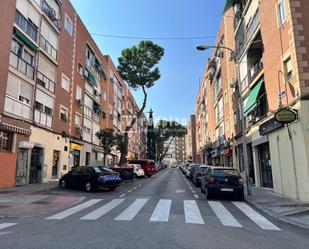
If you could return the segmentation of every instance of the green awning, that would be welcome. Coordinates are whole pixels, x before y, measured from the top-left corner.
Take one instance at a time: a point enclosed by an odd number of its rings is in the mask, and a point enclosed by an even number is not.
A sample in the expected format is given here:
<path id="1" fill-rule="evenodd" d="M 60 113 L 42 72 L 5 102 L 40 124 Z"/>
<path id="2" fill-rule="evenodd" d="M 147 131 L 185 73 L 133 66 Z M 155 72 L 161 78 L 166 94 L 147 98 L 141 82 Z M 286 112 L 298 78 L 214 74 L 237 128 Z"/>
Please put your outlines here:
<path id="1" fill-rule="evenodd" d="M 226 0 L 223 14 L 224 15 L 226 11 L 230 9 L 234 4 L 242 2 L 239 0 Z"/>
<path id="2" fill-rule="evenodd" d="M 93 108 L 95 113 L 105 113 L 105 112 L 101 104 L 95 99 L 93 101 L 94 105 L 93 103 Z"/>
<path id="3" fill-rule="evenodd" d="M 38 52 L 39 50 L 37 46 L 29 39 L 21 32 L 18 29 L 14 28 L 14 32 L 15 36 L 24 42 L 29 48 L 35 52 Z"/>
<path id="4" fill-rule="evenodd" d="M 261 79 L 250 91 L 249 95 L 248 96 L 244 101 L 244 115 L 246 116 L 254 109 L 256 105 L 256 101 L 261 88 L 263 83 L 264 83 L 264 79 Z"/>
<path id="5" fill-rule="evenodd" d="M 88 73 L 88 82 L 93 86 L 97 86 L 97 82 L 96 82 L 94 74 L 87 68 L 86 69 Z"/>

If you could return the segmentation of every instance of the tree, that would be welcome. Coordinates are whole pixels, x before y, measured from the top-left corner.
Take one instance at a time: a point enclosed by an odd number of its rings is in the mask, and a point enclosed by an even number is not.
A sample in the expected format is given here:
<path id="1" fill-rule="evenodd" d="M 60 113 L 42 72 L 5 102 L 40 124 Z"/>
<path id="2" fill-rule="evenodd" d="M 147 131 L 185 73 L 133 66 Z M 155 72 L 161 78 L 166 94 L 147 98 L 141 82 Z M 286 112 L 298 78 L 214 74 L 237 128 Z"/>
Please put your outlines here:
<path id="1" fill-rule="evenodd" d="M 118 70 L 121 76 L 128 84 L 133 90 L 142 89 L 144 96 L 144 98 L 142 106 L 125 130 L 124 138 L 124 142 L 126 145 L 126 150 L 122 151 L 120 160 L 120 164 L 124 164 L 126 161 L 126 157 L 128 149 L 128 133 L 132 128 L 138 119 L 142 114 L 146 106 L 147 100 L 147 95 L 146 88 L 149 88 L 153 86 L 155 81 L 156 81 L 161 77 L 159 69 L 156 65 L 160 62 L 161 59 L 164 54 L 164 49 L 150 41 L 141 41 L 138 46 L 134 46 L 123 50 L 120 57 L 118 59 L 119 63 Z"/>
<path id="2" fill-rule="evenodd" d="M 96 133 L 96 135 L 100 141 L 101 145 L 103 149 L 103 163 L 105 166 L 107 154 L 108 156 L 114 146 L 117 146 L 117 135 L 113 129 L 101 129 L 100 131 Z"/>
<path id="3" fill-rule="evenodd" d="M 171 121 L 171 122 L 163 120 L 160 120 L 157 126 L 156 131 L 157 136 L 156 134 L 157 153 L 157 157 L 160 162 L 163 160 L 167 153 L 171 144 L 177 136 L 178 137 L 184 137 L 187 133 L 187 129 L 183 126 L 175 121 Z M 168 142 L 168 144 L 165 143 Z"/>
<path id="4" fill-rule="evenodd" d="M 126 154 L 127 152 L 127 143 L 125 141 L 125 136 L 123 134 L 119 133 L 117 134 L 116 135 L 116 144 L 117 142 L 116 146 L 117 150 L 122 154 Z M 119 165 L 123 165 L 120 158 Z"/>

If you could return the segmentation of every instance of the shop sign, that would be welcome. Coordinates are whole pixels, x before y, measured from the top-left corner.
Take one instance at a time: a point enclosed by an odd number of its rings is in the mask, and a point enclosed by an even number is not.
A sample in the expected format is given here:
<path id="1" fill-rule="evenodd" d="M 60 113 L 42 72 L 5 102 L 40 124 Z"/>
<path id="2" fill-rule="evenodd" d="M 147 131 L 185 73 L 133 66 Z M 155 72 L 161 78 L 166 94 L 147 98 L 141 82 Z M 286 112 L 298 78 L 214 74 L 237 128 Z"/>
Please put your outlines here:
<path id="1" fill-rule="evenodd" d="M 71 143 L 70 146 L 70 150 L 76 150 L 80 151 L 81 149 L 81 145 L 73 143 Z"/>
<path id="2" fill-rule="evenodd" d="M 295 111 L 288 108 L 282 108 L 284 109 L 280 109 L 275 113 L 275 117 L 274 115 L 276 121 L 281 123 L 284 124 L 288 124 L 293 122 L 297 119 L 297 115 Z"/>
<path id="3" fill-rule="evenodd" d="M 33 149 L 34 147 L 34 143 L 27 141 L 20 141 L 19 144 L 19 148 L 28 149 Z"/>

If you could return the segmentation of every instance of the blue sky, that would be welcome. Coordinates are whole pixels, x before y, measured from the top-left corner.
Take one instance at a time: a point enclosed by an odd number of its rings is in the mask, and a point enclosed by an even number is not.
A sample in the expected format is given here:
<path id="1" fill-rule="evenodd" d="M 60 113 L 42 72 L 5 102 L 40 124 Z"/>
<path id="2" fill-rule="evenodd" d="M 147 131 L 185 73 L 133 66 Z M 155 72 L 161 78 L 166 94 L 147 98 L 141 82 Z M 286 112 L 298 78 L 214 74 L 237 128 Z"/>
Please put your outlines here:
<path id="1" fill-rule="evenodd" d="M 216 36 L 220 22 L 225 0 L 158 0 L 154 1 L 146 0 L 71 0 L 71 1 L 90 33 L 99 33 L 113 35 L 144 37 L 185 37 Z M 199 82 L 210 52 L 199 52 L 194 48 L 200 44 L 214 44 L 214 38 L 206 38 L 208 39 L 186 40 L 152 40 L 165 49 L 165 54 L 159 65 L 161 73 L 161 77 L 152 88 L 148 89 L 149 96 L 146 111 L 153 107 L 155 118 L 178 119 L 182 120 L 194 112 L 195 100 L 198 90 Z M 117 66 L 118 59 L 123 49 L 137 44 L 141 40 L 129 39 L 122 39 L 99 36 L 93 36 L 103 54 L 109 54 Z M 132 92 L 140 105 L 142 102 L 142 93 L 138 90 Z"/>

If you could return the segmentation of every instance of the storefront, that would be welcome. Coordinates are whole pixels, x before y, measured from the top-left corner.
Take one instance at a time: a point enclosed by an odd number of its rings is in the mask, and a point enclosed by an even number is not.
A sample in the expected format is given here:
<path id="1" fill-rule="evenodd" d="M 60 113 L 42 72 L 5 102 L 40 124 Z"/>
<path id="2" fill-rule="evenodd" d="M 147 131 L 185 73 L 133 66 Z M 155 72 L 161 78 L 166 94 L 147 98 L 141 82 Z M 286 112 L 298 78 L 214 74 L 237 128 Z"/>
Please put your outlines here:
<path id="1" fill-rule="evenodd" d="M 80 164 L 81 160 L 81 152 L 82 146 L 83 145 L 72 142 L 70 144 L 70 165 L 72 168 L 74 167 L 78 167 L 82 164 Z"/>

